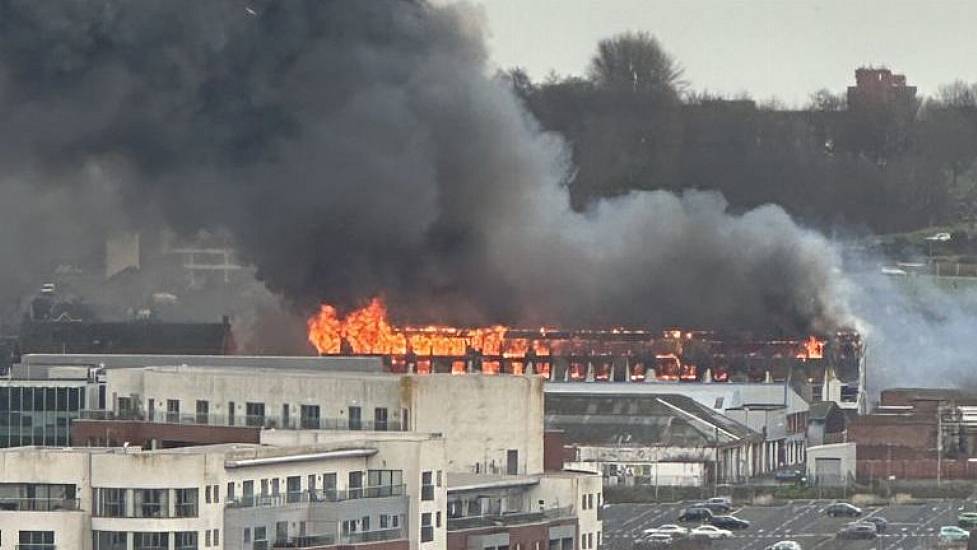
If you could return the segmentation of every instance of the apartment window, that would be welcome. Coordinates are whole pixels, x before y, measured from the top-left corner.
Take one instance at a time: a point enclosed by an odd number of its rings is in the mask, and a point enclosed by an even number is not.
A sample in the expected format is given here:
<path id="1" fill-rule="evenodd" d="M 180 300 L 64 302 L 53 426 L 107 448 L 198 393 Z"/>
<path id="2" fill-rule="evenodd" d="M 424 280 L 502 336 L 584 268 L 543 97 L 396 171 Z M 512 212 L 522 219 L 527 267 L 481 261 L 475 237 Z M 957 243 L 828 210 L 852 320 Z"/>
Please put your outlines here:
<path id="1" fill-rule="evenodd" d="M 149 422 L 153 422 L 155 419 L 155 399 L 148 399 L 147 412 L 147 418 Z"/>
<path id="2" fill-rule="evenodd" d="M 233 501 L 235 498 L 235 482 L 228 482 L 226 492 L 226 499 L 229 501 Z"/>
<path id="3" fill-rule="evenodd" d="M 439 528 L 441 527 L 442 514 L 439 510 L 438 512 L 437 510 L 435 518 L 436 519 L 435 526 Z"/>
<path id="4" fill-rule="evenodd" d="M 387 514 L 380 514 L 379 517 L 379 525 L 380 529 L 385 529 L 389 528 L 389 515 Z"/>
<path id="5" fill-rule="evenodd" d="M 96 515 L 102 517 L 126 517 L 126 489 L 112 488 L 100 488 L 95 490 L 96 494 L 97 504 Z"/>
<path id="6" fill-rule="evenodd" d="M 345 536 L 357 531 L 356 530 L 356 520 L 343 520 L 341 527 L 341 534 Z"/>
<path id="7" fill-rule="evenodd" d="M 363 472 L 359 471 L 350 471 L 348 477 L 348 490 L 349 498 L 354 499 L 363 497 Z"/>
<path id="8" fill-rule="evenodd" d="M 442 470 L 438 470 L 436 476 L 436 484 L 437 488 L 442 486 L 443 474 Z"/>
<path id="9" fill-rule="evenodd" d="M 300 405 L 300 427 L 303 429 L 320 429 L 320 407 L 317 405 Z"/>
<path id="10" fill-rule="evenodd" d="M 272 496 L 278 496 L 280 493 L 280 480 L 277 478 L 273 478 L 271 481 L 271 492 Z"/>
<path id="11" fill-rule="evenodd" d="M 291 476 L 286 479 L 287 502 L 292 503 L 302 501 L 301 478 L 300 476 Z"/>
<path id="12" fill-rule="evenodd" d="M 163 532 L 133 532 L 133 550 L 168 550 L 169 546 L 169 533 Z"/>
<path id="13" fill-rule="evenodd" d="M 261 547 L 266 547 L 265 541 L 267 541 L 266 530 L 265 526 L 256 526 L 253 531 L 254 535 L 254 542 L 256 548 Z"/>
<path id="14" fill-rule="evenodd" d="M 507 451 L 506 473 L 509 475 L 518 475 L 518 466 L 519 462 L 518 455 L 518 450 L 511 449 Z"/>
<path id="15" fill-rule="evenodd" d="M 168 399 L 167 403 L 166 422 L 171 423 L 178 423 L 180 418 L 180 401 L 173 399 Z"/>
<path id="16" fill-rule="evenodd" d="M 211 491 L 211 487 L 208 485 L 205 490 L 205 502 L 209 505 L 212 501 Z"/>
<path id="17" fill-rule="evenodd" d="M 144 517 L 151 518 L 168 517 L 168 507 L 167 490 L 163 489 L 134 489 L 133 496 L 135 517 Z"/>
<path id="18" fill-rule="evenodd" d="M 369 470 L 367 479 L 368 491 L 367 497 L 383 497 L 403 494 L 401 488 L 403 484 L 402 474 L 402 470 Z"/>
<path id="19" fill-rule="evenodd" d="M 421 501 L 429 501 L 434 500 L 434 488 L 432 478 L 432 471 L 426 471 L 422 473 Z"/>
<path id="20" fill-rule="evenodd" d="M 370 529 L 370 517 L 368 516 L 363 516 L 361 519 L 361 530 L 364 531 L 369 531 Z"/>
<path id="21" fill-rule="evenodd" d="M 327 473 L 323 475 L 323 495 L 326 500 L 333 501 L 337 498 L 337 473 Z"/>
<path id="22" fill-rule="evenodd" d="M 205 546 L 210 548 L 211 544 L 211 533 L 208 529 L 205 532 Z"/>
<path id="23" fill-rule="evenodd" d="M 251 542 L 251 531 L 250 527 L 245 527 L 243 533 L 243 542 L 246 544 Z"/>
<path id="24" fill-rule="evenodd" d="M 285 428 L 289 427 L 290 423 L 290 408 L 289 404 L 282 404 L 282 417 L 281 419 L 282 423 L 282 427 Z"/>
<path id="25" fill-rule="evenodd" d="M 386 431 L 388 428 L 388 413 L 387 408 L 378 408 L 380 407 L 374 409 L 374 429 L 378 431 Z"/>
<path id="26" fill-rule="evenodd" d="M 214 503 L 218 503 L 220 502 L 219 493 L 219 485 L 214 485 L 212 486 L 213 490 L 213 501 Z"/>
<path id="27" fill-rule="evenodd" d="M 421 542 L 431 542 L 434 538 L 434 529 L 431 524 L 432 518 L 432 513 L 421 513 Z"/>
<path id="28" fill-rule="evenodd" d="M 588 495 L 585 494 L 581 495 L 581 509 L 586 510 L 587 508 L 587 496 Z"/>
<path id="29" fill-rule="evenodd" d="M 288 521 L 277 521 L 276 524 L 276 544 L 286 544 L 288 537 Z"/>
<path id="30" fill-rule="evenodd" d="M 348 406 L 349 424 L 349 430 L 362 430 L 361 408 L 358 406 Z"/>
<path id="31" fill-rule="evenodd" d="M 259 427 L 264 425 L 265 417 L 265 407 L 264 403 L 252 402 L 246 402 L 246 426 L 257 426 Z"/>
<path id="32" fill-rule="evenodd" d="M 176 489 L 175 494 L 175 517 L 197 517 L 198 513 L 198 501 L 199 497 L 197 488 L 185 488 L 183 489 Z"/>
<path id="33" fill-rule="evenodd" d="M 198 550 L 198 536 L 197 532 L 174 532 L 175 546 L 175 550 Z"/>
<path id="34" fill-rule="evenodd" d="M 54 531 L 19 531 L 19 543 L 17 547 L 20 550 L 55 550 L 54 541 Z"/>
<path id="35" fill-rule="evenodd" d="M 235 426 L 235 402 L 232 401 L 228 403 L 227 421 L 229 426 Z"/>
<path id="36" fill-rule="evenodd" d="M 209 424 L 209 402 L 205 400 L 196 400 L 196 424 Z"/>
<path id="37" fill-rule="evenodd" d="M 269 488 L 268 479 L 261 479 L 260 482 L 260 496 L 267 496 L 269 493 Z"/>
<path id="38" fill-rule="evenodd" d="M 581 549 L 586 550 L 587 548 L 587 539 L 586 534 L 581 534 L 580 537 L 580 545 Z"/>
<path id="39" fill-rule="evenodd" d="M 94 550 L 128 550 L 127 532 L 93 531 L 93 544 Z"/>
<path id="40" fill-rule="evenodd" d="M 307 482 L 307 489 L 310 495 L 310 500 L 315 495 L 316 491 L 316 477 L 313 473 L 312 475 L 308 475 Z"/>
<path id="41" fill-rule="evenodd" d="M 216 547 L 220 545 L 220 533 L 219 529 L 215 528 L 213 531 L 213 543 Z"/>
<path id="42" fill-rule="evenodd" d="M 593 509 L 594 507 L 594 494 L 589 494 L 587 495 L 588 503 L 588 509 Z"/>
<path id="43" fill-rule="evenodd" d="M 395 528 L 399 527 L 400 521 L 400 516 L 396 514 L 395 514 L 391 516 L 391 528 Z"/>
<path id="44" fill-rule="evenodd" d="M 118 405 L 118 411 L 119 417 L 124 419 L 131 418 L 133 411 L 132 400 L 128 397 L 118 397 L 117 401 Z M 34 407 L 29 404 L 25 404 L 24 411 Z M 28 399 L 31 397 L 25 392 L 25 395 L 28 395 Z"/>

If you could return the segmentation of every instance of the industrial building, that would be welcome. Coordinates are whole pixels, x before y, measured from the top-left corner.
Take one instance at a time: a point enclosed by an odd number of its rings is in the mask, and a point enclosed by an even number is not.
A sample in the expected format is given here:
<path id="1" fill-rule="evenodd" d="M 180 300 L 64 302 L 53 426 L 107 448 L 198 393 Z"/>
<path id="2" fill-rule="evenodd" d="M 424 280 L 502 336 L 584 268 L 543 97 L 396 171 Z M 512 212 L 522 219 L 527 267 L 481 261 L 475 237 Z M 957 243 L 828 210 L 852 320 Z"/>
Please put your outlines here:
<path id="1" fill-rule="evenodd" d="M 546 395 L 546 429 L 558 431 L 562 436 L 556 439 L 568 450 L 563 463 L 568 467 L 601 473 L 609 484 L 648 484 L 701 486 L 713 482 L 725 483 L 745 480 L 760 472 L 765 464 L 763 436 L 747 427 L 707 408 L 684 396 L 675 394 L 615 395 L 596 393 L 575 392 Z"/>
<path id="2" fill-rule="evenodd" d="M 609 479 L 623 476 L 620 472 L 639 471 L 637 483 L 650 483 L 657 478 L 658 484 L 699 485 L 713 479 L 713 472 L 718 472 L 719 481 L 740 481 L 771 472 L 781 467 L 804 463 L 809 404 L 787 383 L 637 383 L 573 384 L 555 383 L 546 385 L 547 430 L 562 431 L 564 435 L 551 439 L 573 448 L 573 452 L 566 455 L 567 460 L 605 463 L 600 469 Z M 603 448 L 596 456 L 594 446 Z"/>

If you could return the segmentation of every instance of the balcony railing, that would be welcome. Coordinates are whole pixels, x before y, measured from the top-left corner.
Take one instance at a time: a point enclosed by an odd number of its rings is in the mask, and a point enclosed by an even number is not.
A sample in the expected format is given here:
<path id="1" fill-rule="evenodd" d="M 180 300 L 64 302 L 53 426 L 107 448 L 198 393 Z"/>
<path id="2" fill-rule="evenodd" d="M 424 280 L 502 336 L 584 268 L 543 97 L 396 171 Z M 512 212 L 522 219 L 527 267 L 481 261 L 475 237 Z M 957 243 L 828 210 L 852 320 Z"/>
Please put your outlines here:
<path id="1" fill-rule="evenodd" d="M 188 425 L 195 425 L 272 428 L 279 429 L 309 429 L 347 431 L 403 431 L 401 423 L 395 420 L 381 421 L 359 420 L 343 418 L 290 417 L 286 419 L 280 417 L 257 415 L 236 415 L 232 416 L 212 414 L 190 414 L 158 413 L 149 418 L 145 413 L 133 411 L 119 413 L 97 410 L 84 410 L 79 413 L 80 420 L 121 420 Z"/>
<path id="2" fill-rule="evenodd" d="M 38 511 L 42 512 L 51 511 L 74 511 L 79 509 L 79 499 L 51 498 L 20 498 L 2 497 L 0 500 L 0 511 Z"/>
<path id="3" fill-rule="evenodd" d="M 227 508 L 278 507 L 298 503 L 317 503 L 338 502 L 368 498 L 379 498 L 401 496 L 405 495 L 405 485 L 391 485 L 337 490 L 321 490 L 283 493 L 278 495 L 260 495 L 244 496 L 228 501 Z"/>
<path id="4" fill-rule="evenodd" d="M 405 533 L 401 527 L 387 529 L 358 532 L 339 536 L 339 544 L 354 544 L 376 542 L 394 540 L 405 538 Z"/>
<path id="5" fill-rule="evenodd" d="M 303 536 L 295 537 L 282 541 L 276 541 L 272 548 L 313 548 L 325 546 L 332 546 L 336 544 L 334 535 L 316 535 L 312 536 Z"/>
<path id="6" fill-rule="evenodd" d="M 517 525 L 533 523 L 556 519 L 573 517 L 573 508 L 568 506 L 563 508 L 555 508 L 534 512 L 517 512 L 489 515 L 456 517 L 447 519 L 447 529 L 450 531 L 484 527 Z"/>
<path id="7" fill-rule="evenodd" d="M 338 537 L 331 535 L 324 535 L 300 537 L 295 537 L 284 540 L 275 541 L 271 548 L 316 548 L 340 544 L 344 545 L 370 543 L 402 539 L 406 538 L 406 531 L 401 527 L 343 534 Z"/>

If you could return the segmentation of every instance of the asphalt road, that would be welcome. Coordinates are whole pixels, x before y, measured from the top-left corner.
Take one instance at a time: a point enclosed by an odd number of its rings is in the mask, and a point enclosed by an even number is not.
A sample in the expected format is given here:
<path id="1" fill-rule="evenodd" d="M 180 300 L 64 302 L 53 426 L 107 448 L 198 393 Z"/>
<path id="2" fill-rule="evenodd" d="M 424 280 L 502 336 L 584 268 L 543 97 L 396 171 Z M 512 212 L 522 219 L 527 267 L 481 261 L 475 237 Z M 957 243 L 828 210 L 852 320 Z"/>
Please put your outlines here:
<path id="1" fill-rule="evenodd" d="M 967 511 L 974 511 L 973 505 L 961 500 L 932 501 L 920 504 L 903 504 L 880 507 L 864 507 L 866 514 L 884 517 L 889 523 L 887 530 L 879 539 L 872 541 L 839 540 L 834 537 L 838 530 L 854 519 L 827 517 L 822 511 L 831 500 L 796 501 L 784 506 L 750 506 L 736 507 L 732 515 L 751 521 L 750 529 L 734 531 L 734 537 L 725 541 L 715 541 L 708 548 L 720 550 L 761 550 L 778 541 L 791 540 L 799 542 L 805 550 L 862 549 L 907 550 L 940 548 L 938 541 L 939 528 L 945 525 L 956 525 L 956 515 L 966 507 Z M 603 512 L 603 539 L 606 550 L 632 550 L 634 540 L 646 529 L 675 523 L 683 504 L 611 504 Z"/>

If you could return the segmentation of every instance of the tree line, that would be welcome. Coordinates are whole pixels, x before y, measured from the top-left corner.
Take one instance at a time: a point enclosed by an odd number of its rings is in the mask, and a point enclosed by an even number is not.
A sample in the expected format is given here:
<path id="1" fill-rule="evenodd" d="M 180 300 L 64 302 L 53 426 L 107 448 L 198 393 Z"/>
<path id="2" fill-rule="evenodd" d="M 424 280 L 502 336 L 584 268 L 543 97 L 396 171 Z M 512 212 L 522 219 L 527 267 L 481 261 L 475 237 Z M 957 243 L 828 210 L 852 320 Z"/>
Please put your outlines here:
<path id="1" fill-rule="evenodd" d="M 977 220 L 977 85 L 957 82 L 941 87 L 935 97 L 849 107 L 846 94 L 822 89 L 811 94 L 809 103 L 801 109 L 786 110 L 774 100 L 761 104 L 747 97 L 722 97 L 690 89 L 682 78 L 683 70 L 654 37 L 644 32 L 629 32 L 600 41 L 585 77 L 552 75 L 536 83 L 519 67 L 502 74 L 545 130 L 561 133 L 570 145 L 575 168 L 567 182 L 574 207 L 583 210 L 596 198 L 618 195 L 635 189 L 714 189 L 723 192 L 734 211 L 768 203 L 779 204 L 797 218 L 813 226 L 885 233 Z"/>

